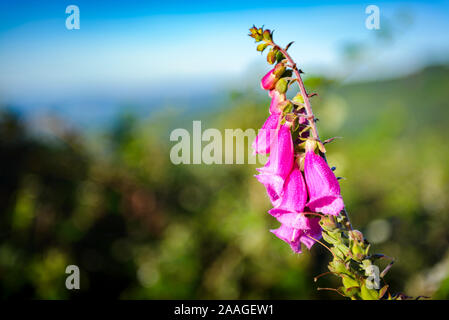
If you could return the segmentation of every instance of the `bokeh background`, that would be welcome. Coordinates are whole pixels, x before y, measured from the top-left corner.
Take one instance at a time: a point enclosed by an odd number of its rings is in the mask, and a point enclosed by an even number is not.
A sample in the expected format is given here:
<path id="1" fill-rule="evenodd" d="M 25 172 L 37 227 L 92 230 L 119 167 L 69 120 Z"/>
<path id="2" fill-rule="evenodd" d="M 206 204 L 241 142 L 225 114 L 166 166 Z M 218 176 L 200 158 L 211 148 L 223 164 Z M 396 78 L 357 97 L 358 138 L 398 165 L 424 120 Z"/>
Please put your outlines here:
<path id="1" fill-rule="evenodd" d="M 393 291 L 449 299 L 449 151 L 447 144 L 449 137 L 449 4 L 445 1 L 224 1 L 190 2 L 172 1 L 74 1 L 0 1 L 0 298 L 51 299 L 82 298 L 159 299 L 199 298 L 204 299 L 340 299 L 333 293 L 315 290 L 319 287 L 336 287 L 338 279 L 328 275 L 314 284 L 313 277 L 325 271 L 329 254 L 318 245 L 300 255 L 294 255 L 287 245 L 268 232 L 279 224 L 265 212 L 271 207 L 262 185 L 253 178 L 257 165 L 173 165 L 170 160 L 170 131 L 180 127 L 192 132 L 192 120 L 202 120 L 202 128 L 259 128 L 266 118 L 269 98 L 259 87 L 259 79 L 269 68 L 246 32 L 254 23 L 275 30 L 275 40 L 282 45 L 296 41 L 289 51 L 303 70 L 307 88 L 319 95 L 312 100 L 322 138 L 344 137 L 327 147 L 330 164 L 336 166 L 346 204 L 354 226 L 364 232 L 375 250 L 397 259 L 386 279 Z M 73 263 L 81 269 L 81 290 L 65 289 L 65 267 Z M 80 30 L 67 30 L 65 8 L 72 3 L 80 8 Z M 380 30 L 367 30 L 365 8 L 371 4 L 380 7 Z"/>

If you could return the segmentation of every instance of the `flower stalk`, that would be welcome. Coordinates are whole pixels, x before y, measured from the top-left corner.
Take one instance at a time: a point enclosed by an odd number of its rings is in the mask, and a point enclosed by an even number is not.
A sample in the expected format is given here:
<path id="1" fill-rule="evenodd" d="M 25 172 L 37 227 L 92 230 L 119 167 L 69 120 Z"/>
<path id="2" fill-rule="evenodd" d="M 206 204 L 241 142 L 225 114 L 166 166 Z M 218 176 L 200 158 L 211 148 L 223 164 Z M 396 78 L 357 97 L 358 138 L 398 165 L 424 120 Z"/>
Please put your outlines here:
<path id="1" fill-rule="evenodd" d="M 269 64 L 277 64 L 262 78 L 261 85 L 262 89 L 269 91 L 269 95 L 272 99 L 269 110 L 270 116 L 261 131 L 270 130 L 270 136 L 266 132 L 260 132 L 253 145 L 256 153 L 269 153 L 268 163 L 257 171 L 261 173 L 255 177 L 266 187 L 267 193 L 274 207 L 268 212 L 281 223 L 280 228 L 271 231 L 280 239 L 288 243 L 295 253 L 301 253 L 301 243 L 310 249 L 317 242 L 331 252 L 333 258 L 328 265 L 329 272 L 316 277 L 315 282 L 323 275 L 335 275 L 341 279 L 341 285 L 337 288 L 317 288 L 321 290 L 332 290 L 347 298 L 367 300 L 392 299 L 403 299 L 408 297 L 402 294 L 391 294 L 383 278 L 393 264 L 394 260 L 381 272 L 376 264 L 380 259 L 387 259 L 383 254 L 370 254 L 370 245 L 361 232 L 353 228 L 343 202 L 338 181 L 327 162 L 324 144 L 331 143 L 335 138 L 328 139 L 323 143 L 320 139 L 310 99 L 314 94 L 308 95 L 301 76 L 302 71 L 298 67 L 287 51 L 293 42 L 283 48 L 273 41 L 273 33 L 269 30 L 252 26 L 249 36 L 259 43 L 257 50 L 262 52 L 269 48 L 267 59 Z M 295 81 L 298 85 L 300 92 L 290 101 L 285 95 Z"/>

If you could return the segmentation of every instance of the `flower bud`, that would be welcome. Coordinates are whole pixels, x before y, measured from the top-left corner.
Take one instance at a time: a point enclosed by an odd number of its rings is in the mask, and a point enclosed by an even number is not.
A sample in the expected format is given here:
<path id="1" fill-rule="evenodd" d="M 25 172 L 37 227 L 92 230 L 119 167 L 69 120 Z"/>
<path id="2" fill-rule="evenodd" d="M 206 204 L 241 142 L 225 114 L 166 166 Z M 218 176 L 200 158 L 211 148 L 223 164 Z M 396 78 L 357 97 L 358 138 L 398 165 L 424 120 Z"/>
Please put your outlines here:
<path id="1" fill-rule="evenodd" d="M 274 89 L 269 92 L 269 96 L 273 99 L 271 101 L 269 110 L 270 114 L 278 114 L 282 112 L 283 110 L 283 106 L 286 107 L 283 105 L 286 101 L 285 93 L 284 95 L 280 93 Z"/>
<path id="2" fill-rule="evenodd" d="M 276 51 L 276 55 L 275 57 L 277 62 L 279 62 L 285 59 L 285 58 L 284 54 L 280 51 Z"/>
<path id="3" fill-rule="evenodd" d="M 268 29 L 264 31 L 263 34 L 263 39 L 268 42 L 271 42 L 272 40 L 271 33 L 269 29 Z"/>
<path id="4" fill-rule="evenodd" d="M 303 104 L 304 103 L 304 99 L 301 94 L 302 93 L 298 93 L 292 100 L 294 102 L 299 104 Z"/>
<path id="5" fill-rule="evenodd" d="M 261 83 L 261 87 L 265 90 L 270 90 L 274 88 L 277 80 L 277 78 L 274 74 L 274 69 L 272 69 L 262 78 Z"/>
<path id="6" fill-rule="evenodd" d="M 257 46 L 257 51 L 262 52 L 267 48 L 268 44 L 264 43 L 262 43 Z"/>
<path id="7" fill-rule="evenodd" d="M 256 35 L 257 33 L 257 29 L 254 25 L 253 27 L 249 29 L 249 30 L 252 35 Z"/>
<path id="8" fill-rule="evenodd" d="M 360 231 L 356 230 L 351 230 L 349 233 L 349 235 L 350 239 L 354 240 L 360 243 L 362 243 L 364 242 L 364 238 L 362 233 Z"/>
<path id="9" fill-rule="evenodd" d="M 335 230 L 337 227 L 337 225 L 334 219 L 331 218 L 333 217 L 325 217 L 327 218 L 322 218 L 320 222 L 321 227 L 325 230 L 330 232 L 331 231 Z"/>
<path id="10" fill-rule="evenodd" d="M 291 123 L 292 123 L 297 119 L 297 115 L 296 115 L 293 113 L 287 113 L 285 116 L 285 118 L 286 122 Z"/>
<path id="11" fill-rule="evenodd" d="M 280 63 L 276 65 L 274 69 L 274 73 L 276 77 L 280 78 L 284 73 L 286 69 L 284 64 Z"/>
<path id="12" fill-rule="evenodd" d="M 282 78 L 278 80 L 275 87 L 276 89 L 276 91 L 280 92 L 282 94 L 286 92 L 288 88 L 288 81 L 284 78 Z"/>
<path id="13" fill-rule="evenodd" d="M 306 153 L 307 152 L 314 152 L 316 147 L 316 141 L 313 139 L 307 139 L 305 146 Z"/>
<path id="14" fill-rule="evenodd" d="M 284 112 L 288 113 L 289 114 L 294 115 L 294 119 L 296 120 L 297 119 L 297 115 L 293 113 L 292 114 L 293 106 L 290 101 L 287 100 L 279 104 L 278 108 Z M 289 121 L 292 122 L 294 121 Z"/>
<path id="15" fill-rule="evenodd" d="M 276 51 L 272 49 L 271 49 L 268 54 L 267 57 L 267 62 L 270 64 L 274 64 L 276 61 Z"/>

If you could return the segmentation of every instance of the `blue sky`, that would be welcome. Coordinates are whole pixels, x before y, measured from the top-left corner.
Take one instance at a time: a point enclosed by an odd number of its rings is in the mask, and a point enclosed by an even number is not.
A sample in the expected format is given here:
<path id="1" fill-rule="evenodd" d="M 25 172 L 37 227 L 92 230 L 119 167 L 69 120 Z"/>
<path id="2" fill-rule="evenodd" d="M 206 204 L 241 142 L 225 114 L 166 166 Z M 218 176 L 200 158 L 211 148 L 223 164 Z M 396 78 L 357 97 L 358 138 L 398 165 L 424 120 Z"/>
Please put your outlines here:
<path id="1" fill-rule="evenodd" d="M 170 87 L 176 86 L 174 92 L 183 95 L 223 80 L 232 83 L 233 79 L 241 79 L 253 70 L 262 71 L 268 67 L 255 51 L 254 44 L 247 36 L 247 30 L 253 23 L 275 29 L 275 39 L 282 44 L 295 40 L 291 52 L 305 70 L 333 74 L 340 72 L 342 46 L 349 42 L 364 42 L 372 52 L 372 60 L 355 73 L 355 78 L 366 78 L 405 72 L 415 69 L 432 60 L 443 60 L 449 51 L 449 6 L 447 1 L 400 2 L 384 1 L 204 1 L 191 2 L 183 1 L 15 1 L 0 1 L 0 103 L 41 106 L 52 104 L 70 105 L 71 101 L 104 101 L 109 98 L 111 103 L 164 93 Z M 374 31 L 365 29 L 365 7 L 370 4 L 378 5 L 381 11 L 381 30 L 389 25 L 398 26 L 394 42 L 386 47 L 379 47 Z M 80 8 L 80 30 L 65 29 L 66 5 L 75 4 Z M 413 24 L 403 27 L 398 17 L 402 12 L 413 16 Z"/>

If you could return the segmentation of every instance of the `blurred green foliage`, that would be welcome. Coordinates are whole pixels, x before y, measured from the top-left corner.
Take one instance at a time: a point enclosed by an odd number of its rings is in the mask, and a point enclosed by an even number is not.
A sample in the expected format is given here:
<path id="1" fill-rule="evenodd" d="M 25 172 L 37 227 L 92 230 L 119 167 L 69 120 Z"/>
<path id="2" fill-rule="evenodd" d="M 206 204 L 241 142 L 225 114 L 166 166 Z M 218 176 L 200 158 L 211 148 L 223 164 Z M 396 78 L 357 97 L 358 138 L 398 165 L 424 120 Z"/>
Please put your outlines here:
<path id="1" fill-rule="evenodd" d="M 19 114 L 3 109 L 0 118 L 1 183 L 0 188 L 0 297 L 57 299 L 74 298 L 170 299 L 185 298 L 257 299 L 261 298 L 292 299 L 340 298 L 333 293 L 316 291 L 317 287 L 336 286 L 337 278 L 327 275 L 314 284 L 313 277 L 325 271 L 329 253 L 318 245 L 300 255 L 294 255 L 286 244 L 267 231 L 279 224 L 265 212 L 271 207 L 263 188 L 254 178 L 256 165 L 173 165 L 170 161 L 169 131 L 180 126 L 191 131 L 192 120 L 202 120 L 203 128 L 259 128 L 267 116 L 268 96 L 236 91 L 230 94 L 229 107 L 194 115 L 161 111 L 161 115 L 144 120 L 128 115 L 121 116 L 110 130 L 94 134 L 85 134 L 68 129 L 60 122 L 50 123 L 51 135 L 34 134 Z M 312 102 L 319 119 L 319 129 L 323 138 L 338 136 L 345 137 L 327 146 L 329 163 L 337 167 L 336 174 L 347 179 L 341 181 L 342 191 L 353 225 L 373 240 L 374 251 L 395 257 L 396 262 L 386 279 L 393 291 L 404 291 L 411 295 L 432 295 L 437 298 L 449 298 L 448 228 L 449 222 L 449 151 L 447 147 L 449 111 L 449 70 L 445 67 L 434 67 L 401 79 L 343 85 L 323 78 L 310 78 L 306 85 L 320 94 Z M 81 269 L 81 290 L 70 291 L 65 288 L 65 266 L 76 264 Z"/>

